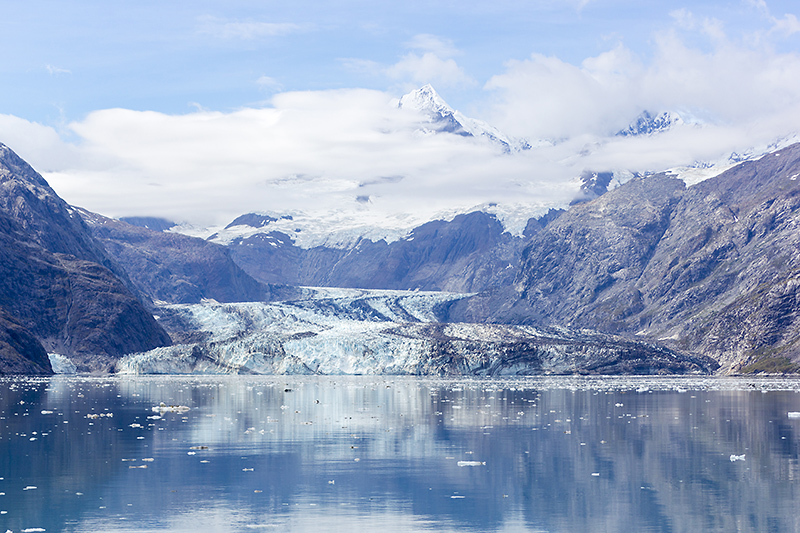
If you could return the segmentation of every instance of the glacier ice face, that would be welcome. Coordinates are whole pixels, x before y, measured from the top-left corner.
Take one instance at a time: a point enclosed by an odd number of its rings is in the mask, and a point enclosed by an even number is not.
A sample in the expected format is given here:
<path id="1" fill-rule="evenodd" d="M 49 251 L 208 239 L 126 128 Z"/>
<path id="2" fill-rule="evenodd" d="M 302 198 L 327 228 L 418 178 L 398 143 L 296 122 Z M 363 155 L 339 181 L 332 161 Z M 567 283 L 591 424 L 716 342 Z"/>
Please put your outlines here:
<path id="1" fill-rule="evenodd" d="M 50 361 L 54 374 L 77 374 L 77 367 L 69 358 L 63 355 L 54 353 L 48 353 L 48 357 Z"/>
<path id="2" fill-rule="evenodd" d="M 704 373 L 710 368 L 707 361 L 680 355 L 668 350 L 588 331 L 572 331 L 561 328 L 540 329 L 528 326 L 452 323 L 440 323 L 439 309 L 471 295 L 452 293 L 322 288 L 306 288 L 297 300 L 268 303 L 231 303 L 176 304 L 162 307 L 160 314 L 176 317 L 203 340 L 127 355 L 117 363 L 117 372 L 124 374 L 263 374 L 471 375 L 484 376 L 587 373 Z"/>

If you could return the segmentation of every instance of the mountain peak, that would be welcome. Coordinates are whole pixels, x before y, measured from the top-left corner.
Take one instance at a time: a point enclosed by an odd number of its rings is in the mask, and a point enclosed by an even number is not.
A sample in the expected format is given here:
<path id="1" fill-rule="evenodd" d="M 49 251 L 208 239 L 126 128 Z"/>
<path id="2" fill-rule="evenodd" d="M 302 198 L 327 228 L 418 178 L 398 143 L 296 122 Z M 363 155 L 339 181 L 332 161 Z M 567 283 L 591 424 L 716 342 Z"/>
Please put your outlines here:
<path id="1" fill-rule="evenodd" d="M 684 125 L 685 121 L 678 113 L 671 111 L 666 111 L 655 114 L 645 110 L 632 121 L 628 127 L 616 133 L 617 136 L 630 136 L 651 135 L 670 130 L 675 126 Z"/>
<path id="2" fill-rule="evenodd" d="M 504 134 L 494 127 L 482 121 L 468 117 L 450 107 L 444 99 L 440 97 L 431 84 L 426 85 L 401 97 L 398 104 L 398 108 L 411 110 L 426 116 L 428 124 L 422 131 L 426 133 L 435 133 L 440 132 L 451 133 L 465 137 L 481 138 L 501 147 L 503 151 L 507 153 L 530 149 L 531 145 L 525 139 L 514 139 Z"/>
<path id="3" fill-rule="evenodd" d="M 5 144 L 0 143 L 0 183 L 10 179 L 21 180 L 39 187 L 50 188 L 46 181 L 26 162 Z"/>
<path id="4" fill-rule="evenodd" d="M 456 112 L 453 108 L 449 106 L 445 100 L 441 98 L 434 88 L 429 83 L 424 86 L 401 97 L 397 107 L 407 109 L 409 109 L 420 112 L 432 118 L 436 117 L 440 119 L 454 116 Z"/>

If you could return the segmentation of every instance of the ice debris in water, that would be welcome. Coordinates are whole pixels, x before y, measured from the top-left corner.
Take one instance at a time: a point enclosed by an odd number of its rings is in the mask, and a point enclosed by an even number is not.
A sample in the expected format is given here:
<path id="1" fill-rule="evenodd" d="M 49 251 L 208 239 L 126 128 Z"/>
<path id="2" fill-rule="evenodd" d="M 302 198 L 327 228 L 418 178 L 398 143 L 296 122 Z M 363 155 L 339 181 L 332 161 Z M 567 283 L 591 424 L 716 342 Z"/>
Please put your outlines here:
<path id="1" fill-rule="evenodd" d="M 745 461 L 746 457 L 746 454 L 739 455 L 731 454 L 730 456 L 730 460 L 731 462 L 740 461 Z"/>
<path id="2" fill-rule="evenodd" d="M 152 407 L 152 412 L 164 413 L 169 412 L 184 413 L 190 410 L 189 406 L 179 405 L 166 405 L 163 401 L 157 406 Z"/>
<path id="3" fill-rule="evenodd" d="M 459 467 L 476 466 L 483 466 L 487 463 L 479 461 L 458 461 L 457 464 Z"/>

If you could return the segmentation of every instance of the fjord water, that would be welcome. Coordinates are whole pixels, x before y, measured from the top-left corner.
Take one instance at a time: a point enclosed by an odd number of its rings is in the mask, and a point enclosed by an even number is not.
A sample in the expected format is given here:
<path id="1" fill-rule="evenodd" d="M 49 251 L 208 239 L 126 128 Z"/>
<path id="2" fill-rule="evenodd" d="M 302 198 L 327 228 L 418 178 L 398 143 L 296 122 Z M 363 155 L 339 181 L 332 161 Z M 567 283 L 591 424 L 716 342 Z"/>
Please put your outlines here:
<path id="1" fill-rule="evenodd" d="M 800 383 L 790 380 L 611 378 L 539 378 L 504 380 L 452 380 L 378 377 L 161 377 L 109 378 L 56 377 L 47 379 L 7 378 L 0 381 L 0 531 L 357 531 L 361 530 L 404 531 L 800 531 L 797 504 L 800 499 L 800 419 L 788 414 L 800 411 Z"/>

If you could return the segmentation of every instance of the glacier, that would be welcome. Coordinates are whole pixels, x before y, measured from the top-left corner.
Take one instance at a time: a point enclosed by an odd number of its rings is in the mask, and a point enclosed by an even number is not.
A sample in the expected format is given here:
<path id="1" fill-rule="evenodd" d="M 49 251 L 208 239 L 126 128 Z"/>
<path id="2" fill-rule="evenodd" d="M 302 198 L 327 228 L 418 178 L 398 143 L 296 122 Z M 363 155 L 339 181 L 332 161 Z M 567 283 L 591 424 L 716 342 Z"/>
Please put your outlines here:
<path id="1" fill-rule="evenodd" d="M 461 293 L 323 288 L 303 288 L 300 296 L 291 300 L 270 302 L 178 304 L 162 305 L 158 310 L 160 320 L 174 337 L 187 339 L 174 345 L 128 355 L 117 361 L 116 371 L 121 374 L 260 374 L 494 376 L 553 374 L 702 374 L 713 370 L 713 361 L 677 353 L 665 348 L 590 331 L 513 325 L 450 323 L 442 322 L 449 305 L 472 295 Z"/>

